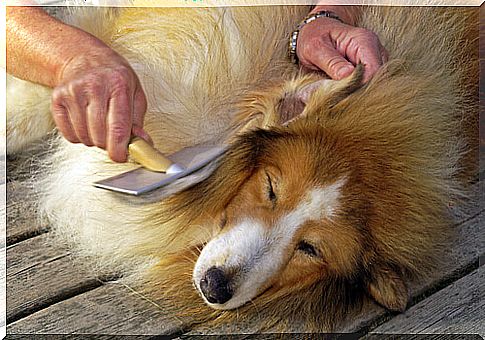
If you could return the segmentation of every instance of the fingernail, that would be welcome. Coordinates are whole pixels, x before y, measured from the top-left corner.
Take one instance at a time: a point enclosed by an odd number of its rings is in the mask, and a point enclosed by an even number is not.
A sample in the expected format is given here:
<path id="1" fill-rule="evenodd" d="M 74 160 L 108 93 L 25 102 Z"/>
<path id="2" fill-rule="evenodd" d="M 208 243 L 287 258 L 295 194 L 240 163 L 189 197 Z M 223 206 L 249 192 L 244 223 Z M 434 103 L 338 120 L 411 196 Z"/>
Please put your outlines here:
<path id="1" fill-rule="evenodd" d="M 350 75 L 352 72 L 354 68 L 355 67 L 347 66 L 343 66 L 342 69 L 341 67 L 337 73 L 337 75 L 339 78 L 340 79 L 344 78 Z"/>

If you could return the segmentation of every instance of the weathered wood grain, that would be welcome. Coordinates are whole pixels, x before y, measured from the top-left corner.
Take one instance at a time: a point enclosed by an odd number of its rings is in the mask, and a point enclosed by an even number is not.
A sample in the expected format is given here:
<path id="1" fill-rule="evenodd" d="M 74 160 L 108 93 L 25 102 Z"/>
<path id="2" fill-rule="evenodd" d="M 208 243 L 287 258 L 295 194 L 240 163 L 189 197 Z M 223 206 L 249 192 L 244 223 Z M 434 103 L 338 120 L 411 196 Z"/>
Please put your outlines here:
<path id="1" fill-rule="evenodd" d="M 102 334 L 169 334 L 180 330 L 184 326 L 179 322 L 170 318 L 170 309 L 165 306 L 161 309 L 140 298 L 127 293 L 127 289 L 101 287 L 50 306 L 9 325 L 9 333 L 37 333 L 45 331 L 75 333 L 86 332 Z M 68 258 L 69 254 L 67 250 L 48 242 L 48 235 L 42 235 L 9 247 L 8 265 L 10 278 L 10 273 L 19 275 L 30 270 L 29 264 L 34 264 L 34 268 L 40 265 L 61 261 L 66 262 L 61 269 L 70 278 L 74 267 L 64 267 L 73 265 Z M 461 214 L 456 217 L 465 222 L 457 226 L 461 229 L 461 234 L 455 248 L 451 250 L 453 254 L 453 261 L 445 272 L 446 275 L 455 275 L 475 261 L 479 253 L 481 241 L 477 236 L 477 232 L 483 213 L 476 215 L 480 208 L 479 204 L 470 204 L 468 208 L 464 210 L 466 214 L 474 216 L 471 220 Z M 359 330 L 387 314 L 382 308 L 373 305 L 354 327 L 346 330 Z M 35 279 L 39 281 L 56 279 L 56 272 L 53 268 L 41 273 L 42 279 Z M 423 285 L 414 289 L 413 296 L 417 296 L 437 283 L 432 282 L 427 285 Z M 91 303 L 92 309 L 86 308 L 86 303 Z M 62 283 L 57 289 L 66 289 Z M 21 299 L 32 300 L 24 295 Z M 26 282 L 25 278 L 18 283 Z M 119 308 L 125 312 L 119 313 Z M 32 287 L 31 283 L 26 287 Z M 45 303 L 46 297 L 42 297 Z M 81 281 L 86 278 L 82 276 Z M 97 310 L 97 314 L 92 311 Z M 9 289 L 9 298 L 11 294 Z M 119 304 L 123 306 L 118 308 Z"/>
<path id="2" fill-rule="evenodd" d="M 48 228 L 46 224 L 40 223 L 36 210 L 32 201 L 26 198 L 25 184 L 15 181 L 11 181 L 7 183 L 7 200 L 6 219 L 7 223 L 6 238 L 7 245 L 11 245 L 34 236 L 47 232 Z"/>
<path id="3" fill-rule="evenodd" d="M 109 283 L 104 285 L 84 268 L 71 259 L 69 250 L 64 246 L 55 243 L 49 234 L 43 234 L 8 247 L 7 252 L 7 289 L 8 299 L 7 320 L 9 333 L 29 334 L 50 333 L 140 334 L 169 334 L 179 331 L 184 325 L 174 317 L 175 311 L 166 306 L 161 306 L 150 302 L 120 283 Z"/>
<path id="4" fill-rule="evenodd" d="M 444 289 L 434 294 L 411 308 L 404 313 L 395 317 L 372 331 L 372 333 L 408 333 L 406 334 L 425 333 L 429 334 L 438 333 L 460 333 L 465 334 L 469 333 L 476 334 L 485 335 L 485 293 L 484 289 L 485 275 L 483 268 L 479 268 L 468 275 L 460 279 Z"/>
<path id="5" fill-rule="evenodd" d="M 121 335 L 146 335 L 169 334 L 180 332 L 184 325 L 172 316 L 175 312 L 169 308 L 155 304 L 141 297 L 122 284 L 114 282 L 110 282 L 98 288 L 56 304 L 16 322 L 9 325 L 6 331 L 10 334 L 18 333 L 27 334 L 42 334 L 51 333 L 62 334 L 77 333 Z"/>
<path id="6" fill-rule="evenodd" d="M 92 289 L 102 284 L 84 268 L 75 265 L 70 257 L 70 253 L 63 247 L 48 242 L 48 235 L 44 234 L 24 241 L 7 248 L 7 323 L 11 322 L 30 314 L 49 305 L 85 291 Z"/>

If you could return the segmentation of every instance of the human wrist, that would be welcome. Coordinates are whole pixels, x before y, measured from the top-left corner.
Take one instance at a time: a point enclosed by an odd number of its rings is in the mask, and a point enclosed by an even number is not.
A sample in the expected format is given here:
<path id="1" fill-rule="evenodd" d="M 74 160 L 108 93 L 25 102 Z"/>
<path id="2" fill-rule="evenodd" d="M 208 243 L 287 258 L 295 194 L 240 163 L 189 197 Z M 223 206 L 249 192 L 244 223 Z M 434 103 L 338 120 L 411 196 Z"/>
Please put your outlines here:
<path id="1" fill-rule="evenodd" d="M 324 11 L 330 12 L 334 14 L 340 18 L 343 23 L 350 25 L 355 26 L 358 18 L 358 9 L 356 6 L 334 5 L 316 5 L 310 12 L 310 14 L 319 12 Z"/>

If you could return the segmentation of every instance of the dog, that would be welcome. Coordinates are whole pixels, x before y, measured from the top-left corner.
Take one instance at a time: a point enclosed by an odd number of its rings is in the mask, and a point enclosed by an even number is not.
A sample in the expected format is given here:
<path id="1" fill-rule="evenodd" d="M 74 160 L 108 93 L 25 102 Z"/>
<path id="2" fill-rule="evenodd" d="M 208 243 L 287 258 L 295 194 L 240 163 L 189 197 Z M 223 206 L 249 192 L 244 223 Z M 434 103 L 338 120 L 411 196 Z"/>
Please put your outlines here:
<path id="1" fill-rule="evenodd" d="M 156 192 L 135 199 L 93 188 L 94 181 L 134 168 L 132 163 L 114 164 L 102 150 L 69 143 L 54 134 L 33 178 L 32 186 L 39 210 L 58 236 L 67 240 L 82 258 L 88 258 L 98 273 L 122 273 L 123 280 L 153 300 L 168 299 L 190 322 L 215 326 L 258 314 L 262 319 L 259 328 L 284 330 L 295 323 L 308 331 L 336 331 L 361 309 L 364 302 L 372 300 L 392 311 L 404 311 L 408 302 L 408 283 L 425 278 L 438 264 L 452 238 L 448 203 L 467 196 L 464 179 L 475 172 L 477 117 L 477 36 L 478 9 L 446 8 L 365 7 L 357 25 L 375 31 L 390 54 L 390 59 L 366 85 L 361 84 L 364 65 L 359 65 L 351 76 L 341 81 L 326 79 L 321 74 L 302 71 L 286 59 L 287 37 L 309 10 L 308 6 L 269 6 L 259 7 L 77 9 L 64 19 L 99 37 L 126 58 L 137 72 L 147 95 L 148 105 L 145 127 L 159 149 L 166 153 L 216 137 L 231 146 L 210 168 L 203 179 L 179 193 L 162 198 Z M 19 152 L 54 128 L 48 109 L 50 90 L 9 77 L 7 144 L 9 152 Z"/>

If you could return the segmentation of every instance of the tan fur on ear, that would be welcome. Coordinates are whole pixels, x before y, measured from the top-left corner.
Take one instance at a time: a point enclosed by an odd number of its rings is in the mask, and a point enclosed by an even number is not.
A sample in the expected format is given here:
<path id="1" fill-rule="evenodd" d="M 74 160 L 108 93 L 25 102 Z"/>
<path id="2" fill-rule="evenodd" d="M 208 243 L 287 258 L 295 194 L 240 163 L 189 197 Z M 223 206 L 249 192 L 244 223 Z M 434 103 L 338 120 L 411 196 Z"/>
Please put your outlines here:
<path id="1" fill-rule="evenodd" d="M 295 82 L 290 81 L 274 86 L 269 86 L 268 88 L 248 93 L 239 107 L 240 111 L 234 116 L 234 127 L 236 136 L 256 129 L 267 129 L 277 126 L 284 126 L 301 115 L 305 108 L 305 104 L 296 94 Z"/>
<path id="2" fill-rule="evenodd" d="M 368 284 L 368 292 L 379 304 L 392 311 L 403 312 L 406 308 L 408 300 L 408 290 L 400 274 L 393 270 L 387 267 L 384 267 L 373 271 L 371 280 Z"/>
<path id="3" fill-rule="evenodd" d="M 277 113 L 278 123 L 281 125 L 286 125 L 300 115 L 301 115 L 305 108 L 305 103 L 301 99 L 293 95 L 289 95 L 291 96 L 286 96 L 281 99 L 278 104 L 276 109 Z"/>
<path id="4" fill-rule="evenodd" d="M 331 109 L 340 102 L 345 99 L 351 94 L 360 88 L 364 84 L 362 83 L 364 72 L 364 68 L 362 64 L 358 64 L 351 75 L 339 81 L 333 81 L 325 86 L 320 87 L 316 89 L 309 98 L 307 103 L 309 110 L 313 111 L 319 108 Z"/>

